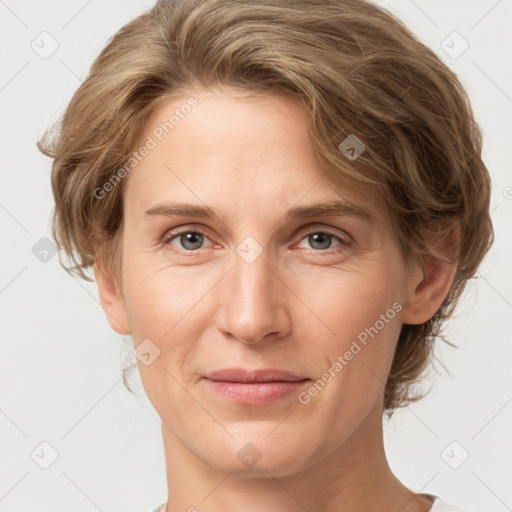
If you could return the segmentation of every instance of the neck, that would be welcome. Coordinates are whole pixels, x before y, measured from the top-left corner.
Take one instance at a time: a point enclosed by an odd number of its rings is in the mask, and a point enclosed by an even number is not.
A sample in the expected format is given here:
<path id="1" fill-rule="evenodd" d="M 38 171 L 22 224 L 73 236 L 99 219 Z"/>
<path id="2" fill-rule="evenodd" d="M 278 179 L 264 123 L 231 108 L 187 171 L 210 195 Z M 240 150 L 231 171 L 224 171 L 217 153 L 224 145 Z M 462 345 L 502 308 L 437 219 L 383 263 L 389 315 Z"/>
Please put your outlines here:
<path id="1" fill-rule="evenodd" d="M 233 512 L 242 510 L 246 512 L 302 512 L 309 509 L 318 512 L 353 512 L 363 510 L 378 512 L 397 510 L 404 512 L 427 512 L 433 503 L 425 497 L 415 494 L 403 485 L 390 470 L 385 454 L 383 442 L 382 409 L 377 407 L 368 416 L 353 436 L 335 450 L 322 457 L 316 464 L 298 471 L 288 476 L 276 478 L 268 472 L 266 477 L 242 477 L 220 471 L 205 463 L 186 448 L 166 426 L 161 424 L 166 457 L 167 477 L 169 494 L 166 512 L 188 511 L 193 512 Z"/>

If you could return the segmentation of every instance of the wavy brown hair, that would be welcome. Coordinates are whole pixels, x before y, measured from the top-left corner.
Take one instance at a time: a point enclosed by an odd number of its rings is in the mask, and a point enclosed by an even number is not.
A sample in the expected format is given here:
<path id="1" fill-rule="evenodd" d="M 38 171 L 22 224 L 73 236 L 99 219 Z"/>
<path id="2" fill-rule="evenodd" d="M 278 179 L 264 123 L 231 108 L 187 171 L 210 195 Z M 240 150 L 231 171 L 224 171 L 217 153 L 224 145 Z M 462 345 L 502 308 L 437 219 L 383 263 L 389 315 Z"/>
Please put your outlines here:
<path id="1" fill-rule="evenodd" d="M 455 280 L 439 311 L 422 325 L 403 325 L 385 391 L 384 408 L 388 413 L 420 397 L 410 392 L 431 358 L 434 341 L 441 336 L 443 321 L 450 316 L 469 279 L 473 277 L 494 239 L 489 212 L 490 177 L 481 157 L 482 137 L 465 91 L 455 74 L 427 47 L 418 41 L 400 21 L 383 9 L 363 0 L 183 0 L 179 1 L 161 0 L 150 10 L 122 27 L 111 39 L 94 62 L 86 79 L 75 93 L 56 129 L 45 133 L 37 144 L 42 152 L 53 159 L 51 180 L 55 201 L 52 232 L 59 249 L 68 261 L 59 260 L 69 273 L 90 280 L 86 272 L 100 256 L 119 276 L 123 194 L 128 176 L 100 200 L 93 192 L 107 183 L 130 156 L 150 114 L 169 98 L 186 95 L 199 88 L 227 86 L 253 95 L 283 93 L 300 100 L 309 113 L 309 134 L 320 168 L 327 170 L 325 178 L 336 190 L 347 180 L 376 188 L 387 204 L 394 235 L 407 267 L 412 258 L 441 257 L 438 249 L 447 221 L 456 221 L 461 235 Z M 365 144 L 366 150 L 351 163 L 337 146 L 351 133 Z"/>

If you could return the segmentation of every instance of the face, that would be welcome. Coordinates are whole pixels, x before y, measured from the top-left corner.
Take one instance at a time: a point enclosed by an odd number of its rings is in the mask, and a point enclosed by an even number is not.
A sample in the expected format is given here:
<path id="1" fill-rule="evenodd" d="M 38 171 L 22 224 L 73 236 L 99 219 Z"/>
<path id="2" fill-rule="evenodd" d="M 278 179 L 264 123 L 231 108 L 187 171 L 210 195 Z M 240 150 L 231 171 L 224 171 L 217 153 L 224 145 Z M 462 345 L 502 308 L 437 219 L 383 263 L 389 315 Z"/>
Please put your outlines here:
<path id="1" fill-rule="evenodd" d="M 152 137 L 157 143 L 129 174 L 124 199 L 124 229 L 122 243 L 122 295 L 110 305 L 129 327 L 135 346 L 146 347 L 138 363 L 143 385 L 169 436 L 176 445 L 214 468 L 238 474 L 288 475 L 317 463 L 322 457 L 342 451 L 350 438 L 366 442 L 373 423 L 381 421 L 383 390 L 404 316 L 410 283 L 405 274 L 401 255 L 391 236 L 383 202 L 372 192 L 347 185 L 334 190 L 316 164 L 307 135 L 307 115 L 301 104 L 279 95 L 247 99 L 226 90 L 194 93 L 198 104 L 158 141 L 154 131 L 184 105 L 188 97 L 169 100 L 149 119 L 140 144 Z M 311 209 L 316 205 L 337 202 L 337 210 Z"/>

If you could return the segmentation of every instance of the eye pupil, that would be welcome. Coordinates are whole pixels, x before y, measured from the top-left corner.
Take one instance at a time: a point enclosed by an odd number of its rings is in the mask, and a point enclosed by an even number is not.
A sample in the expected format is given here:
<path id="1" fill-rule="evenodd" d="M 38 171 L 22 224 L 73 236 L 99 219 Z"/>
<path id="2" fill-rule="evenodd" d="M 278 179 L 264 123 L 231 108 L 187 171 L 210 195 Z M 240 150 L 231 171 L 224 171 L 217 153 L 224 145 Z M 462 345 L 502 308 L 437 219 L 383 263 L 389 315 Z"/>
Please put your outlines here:
<path id="1" fill-rule="evenodd" d="M 331 235 L 324 233 L 319 232 L 311 235 L 309 235 L 310 242 L 312 247 L 316 249 L 326 249 L 330 247 L 331 243 Z M 315 247 L 314 243 L 319 243 L 321 247 Z"/>
<path id="2" fill-rule="evenodd" d="M 198 248 L 202 245 L 203 239 L 203 235 L 199 233 L 192 232 L 188 232 L 180 235 L 180 242 L 184 248 L 192 250 Z M 186 246 L 190 243 L 193 246 Z"/>

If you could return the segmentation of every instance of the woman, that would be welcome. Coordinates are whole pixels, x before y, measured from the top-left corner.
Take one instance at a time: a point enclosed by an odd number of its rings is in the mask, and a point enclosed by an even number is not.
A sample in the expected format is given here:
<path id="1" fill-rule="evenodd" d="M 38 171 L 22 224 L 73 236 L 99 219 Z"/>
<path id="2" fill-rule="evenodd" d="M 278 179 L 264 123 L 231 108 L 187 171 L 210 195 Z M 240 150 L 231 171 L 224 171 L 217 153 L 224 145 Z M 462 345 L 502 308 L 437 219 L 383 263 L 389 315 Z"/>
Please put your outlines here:
<path id="1" fill-rule="evenodd" d="M 103 308 L 114 331 L 132 337 L 145 392 L 161 418 L 167 470 L 168 499 L 157 511 L 363 511 L 440 512 L 461 511 L 435 496 L 411 491 L 394 476 L 387 462 L 382 440 L 382 416 L 417 399 L 410 387 L 428 364 L 436 336 L 490 247 L 493 235 L 489 213 L 490 177 L 481 157 L 481 136 L 466 95 L 455 75 L 388 12 L 364 1 L 262 0 L 250 1 L 159 1 L 152 10 L 126 25 L 109 41 L 67 108 L 57 138 L 39 145 L 53 159 L 52 184 L 55 198 L 54 237 L 71 262 L 65 268 L 87 279 L 86 270 L 93 268 Z"/>

